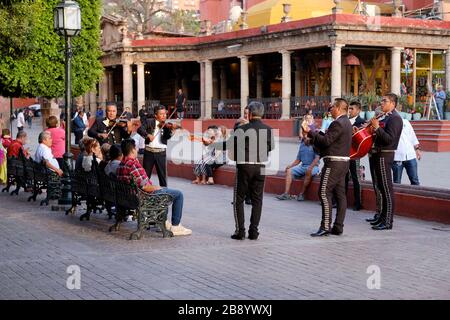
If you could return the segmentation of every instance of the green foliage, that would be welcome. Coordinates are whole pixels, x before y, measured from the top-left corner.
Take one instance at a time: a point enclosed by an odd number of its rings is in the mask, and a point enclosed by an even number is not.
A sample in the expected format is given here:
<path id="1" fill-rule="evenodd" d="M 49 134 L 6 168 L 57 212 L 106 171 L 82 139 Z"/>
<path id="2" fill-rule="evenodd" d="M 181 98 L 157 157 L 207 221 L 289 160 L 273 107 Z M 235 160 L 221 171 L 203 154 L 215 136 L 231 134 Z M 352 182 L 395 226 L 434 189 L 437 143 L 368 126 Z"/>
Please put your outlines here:
<path id="1" fill-rule="evenodd" d="M 23 0 L 7 5 L 0 5 L 0 76 L 0 94 L 7 96 L 27 96 L 60 97 L 64 95 L 64 40 L 53 31 L 53 9 L 60 0 Z M 81 95 L 93 88 L 100 78 L 103 69 L 99 59 L 102 53 L 99 46 L 100 28 L 100 0 L 78 0 L 82 14 L 82 29 L 81 34 L 73 39 L 74 52 L 72 62 L 72 92 L 73 96 Z"/>

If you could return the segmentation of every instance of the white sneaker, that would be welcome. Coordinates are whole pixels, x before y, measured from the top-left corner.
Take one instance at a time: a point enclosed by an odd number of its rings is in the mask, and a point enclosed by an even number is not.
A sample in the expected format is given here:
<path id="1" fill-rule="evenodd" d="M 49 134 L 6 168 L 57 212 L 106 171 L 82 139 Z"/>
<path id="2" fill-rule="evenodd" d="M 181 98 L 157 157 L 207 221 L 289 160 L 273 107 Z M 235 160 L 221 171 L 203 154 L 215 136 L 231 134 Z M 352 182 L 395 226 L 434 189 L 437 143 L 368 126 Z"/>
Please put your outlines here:
<path id="1" fill-rule="evenodd" d="M 184 227 L 180 224 L 176 226 L 171 226 L 170 231 L 172 231 L 173 235 L 176 236 L 190 235 L 192 234 L 192 230 L 189 229 Z"/>
<path id="2" fill-rule="evenodd" d="M 168 230 L 170 230 L 172 226 L 171 222 L 168 220 L 166 220 L 165 223 L 165 228 Z"/>

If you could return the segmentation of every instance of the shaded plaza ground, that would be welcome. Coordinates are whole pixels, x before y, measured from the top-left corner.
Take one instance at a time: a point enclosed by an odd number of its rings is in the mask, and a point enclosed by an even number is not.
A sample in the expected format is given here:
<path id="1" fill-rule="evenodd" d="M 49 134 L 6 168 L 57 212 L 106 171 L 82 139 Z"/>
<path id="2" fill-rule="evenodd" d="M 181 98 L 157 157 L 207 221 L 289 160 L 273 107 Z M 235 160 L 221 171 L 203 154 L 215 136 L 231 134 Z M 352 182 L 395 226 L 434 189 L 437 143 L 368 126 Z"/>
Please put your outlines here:
<path id="1" fill-rule="evenodd" d="M 163 239 L 159 233 L 146 233 L 141 241 L 131 241 L 127 238 L 136 226 L 135 222 L 125 222 L 119 232 L 108 234 L 107 229 L 113 223 L 103 214 L 91 215 L 91 221 L 80 222 L 78 217 L 85 210 L 79 209 L 76 216 L 65 216 L 63 212 L 52 212 L 49 207 L 39 207 L 38 203 L 27 203 L 25 192 L 13 197 L 5 193 L 0 194 L 0 299 L 415 299 L 449 299 L 450 229 L 444 225 L 400 217 L 396 217 L 393 231 L 372 231 L 364 220 L 372 214 L 368 212 L 347 212 L 344 235 L 318 239 L 309 237 L 310 232 L 316 231 L 320 221 L 320 207 L 316 202 L 278 201 L 270 195 L 265 195 L 260 238 L 256 241 L 236 241 L 228 238 L 235 229 L 231 205 L 232 189 L 221 186 L 193 186 L 186 180 L 169 178 L 169 186 L 183 190 L 185 197 L 185 207 L 182 223 L 193 230 L 192 236 Z M 69 275 L 66 271 L 69 265 L 78 265 L 81 271 L 81 290 L 70 290 L 65 287 Z M 367 289 L 368 266 L 377 265 L 381 272 L 381 289 Z M 248 224 L 250 208 L 246 206 Z"/>
<path id="2" fill-rule="evenodd" d="M 348 209 L 343 237 L 311 238 L 308 233 L 316 231 L 320 222 L 320 207 L 317 202 L 277 201 L 272 194 L 265 194 L 262 218 L 260 227 L 261 235 L 257 241 L 236 241 L 229 238 L 235 227 L 231 203 L 233 189 L 222 186 L 191 186 L 190 181 L 169 177 L 169 186 L 184 191 L 185 207 L 182 223 L 193 230 L 192 236 L 163 239 L 159 233 L 146 233 L 141 241 L 128 241 L 129 234 L 137 227 L 135 222 L 124 223 L 120 232 L 108 233 L 108 227 L 113 223 L 103 214 L 94 214 L 88 222 L 79 222 L 79 215 L 85 211 L 80 207 L 75 216 L 65 216 L 63 212 L 51 212 L 50 207 L 39 207 L 39 203 L 27 203 L 28 194 L 22 192 L 14 198 L 3 192 L 0 196 L 0 299 L 450 299 L 450 274 L 447 267 L 450 263 L 450 228 L 445 225 L 395 216 L 394 229 L 389 231 L 372 231 L 364 219 L 373 215 L 367 211 L 355 212 Z M 68 290 L 65 284 L 69 275 L 66 271 L 70 265 L 79 266 L 81 271 L 81 290 Z M 289 163 L 296 154 L 296 143 L 281 142 L 281 166 Z M 366 272 L 370 266 L 378 266 L 381 273 L 381 289 L 368 289 L 367 282 L 371 274 Z M 36 139 L 40 128 L 36 124 L 30 133 L 30 143 Z M 248 226 L 250 207 L 246 205 L 246 218 Z"/>

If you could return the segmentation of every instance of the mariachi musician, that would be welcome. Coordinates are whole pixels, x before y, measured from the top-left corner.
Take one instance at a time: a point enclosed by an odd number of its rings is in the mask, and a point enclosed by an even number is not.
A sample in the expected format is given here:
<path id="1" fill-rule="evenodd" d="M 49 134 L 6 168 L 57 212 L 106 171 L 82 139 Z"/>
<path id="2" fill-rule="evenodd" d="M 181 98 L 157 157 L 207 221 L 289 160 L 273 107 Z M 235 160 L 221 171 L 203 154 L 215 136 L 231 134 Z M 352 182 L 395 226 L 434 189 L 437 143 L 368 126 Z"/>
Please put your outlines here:
<path id="1" fill-rule="evenodd" d="M 371 220 L 372 229 L 377 230 L 383 230 L 392 229 L 395 205 L 393 188 L 392 173 L 392 168 L 395 152 L 397 148 L 403 127 L 403 121 L 396 109 L 398 97 L 393 92 L 383 97 L 381 101 L 381 109 L 384 115 L 380 118 L 376 117 L 372 118 L 369 123 L 375 133 L 375 137 L 372 149 L 370 152 L 370 158 L 371 172 L 375 181 L 374 186 L 375 192 L 379 191 L 381 195 L 381 200 L 379 204 L 380 212 Z"/>
<path id="2" fill-rule="evenodd" d="M 345 191 L 345 177 L 349 169 L 350 151 L 352 139 L 352 126 L 347 115 L 348 111 L 348 104 L 346 100 L 338 97 L 331 108 L 331 113 L 334 120 L 330 125 L 325 134 L 313 131 L 306 122 L 302 123 L 302 129 L 311 138 L 314 145 L 319 151 L 324 164 L 321 174 L 321 178 L 319 190 L 319 195 L 322 208 L 322 219 L 320 229 L 315 233 L 310 235 L 314 237 L 319 237 L 328 236 L 330 233 L 334 235 L 340 235 L 343 233 L 344 221 L 347 207 L 347 203 Z M 333 228 L 331 228 L 332 216 L 332 198 L 334 194 L 337 202 L 337 212 Z"/>
<path id="3" fill-rule="evenodd" d="M 105 143 L 114 144 L 120 144 L 122 140 L 129 138 L 131 134 L 132 130 L 132 123 L 125 117 L 117 117 L 117 106 L 114 104 L 108 104 L 106 107 L 106 116 L 105 119 L 97 118 L 92 126 L 88 131 L 88 136 L 97 139 L 101 145 Z"/>
<path id="4" fill-rule="evenodd" d="M 354 205 L 353 210 L 358 211 L 362 208 L 361 195 L 361 188 L 359 179 L 358 175 L 358 171 L 360 164 L 359 159 L 351 159 L 349 163 L 350 167 L 346 177 L 346 194 L 348 189 L 348 183 L 351 177 L 353 183 L 354 197 Z M 361 103 L 357 101 L 350 102 L 349 111 L 349 120 L 353 127 L 354 132 L 365 124 L 365 120 L 360 117 L 361 107 Z"/>
<path id="5" fill-rule="evenodd" d="M 167 147 L 167 141 L 173 136 L 173 131 L 179 127 L 174 123 L 170 123 L 166 122 L 167 116 L 167 111 L 163 105 L 159 105 L 154 108 L 154 118 L 148 118 L 144 120 L 137 132 L 140 135 L 145 139 L 145 148 L 143 162 L 143 166 L 148 176 L 151 176 L 154 167 L 155 165 L 159 181 L 160 187 L 167 187 L 166 153 Z"/>

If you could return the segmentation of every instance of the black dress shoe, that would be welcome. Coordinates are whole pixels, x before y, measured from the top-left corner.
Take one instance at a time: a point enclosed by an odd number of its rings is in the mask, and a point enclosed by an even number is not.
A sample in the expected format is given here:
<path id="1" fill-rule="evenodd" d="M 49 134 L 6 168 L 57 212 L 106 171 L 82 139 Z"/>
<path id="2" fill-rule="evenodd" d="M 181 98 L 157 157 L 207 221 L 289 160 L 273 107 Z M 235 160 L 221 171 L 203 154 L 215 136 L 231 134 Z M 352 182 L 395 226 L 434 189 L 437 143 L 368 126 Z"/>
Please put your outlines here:
<path id="1" fill-rule="evenodd" d="M 331 231 L 331 234 L 334 235 L 342 235 L 343 231 L 333 227 Z"/>
<path id="2" fill-rule="evenodd" d="M 370 225 L 374 226 L 378 225 L 382 222 L 379 218 L 378 220 L 371 222 L 370 221 Z"/>
<path id="3" fill-rule="evenodd" d="M 244 240 L 245 238 L 245 231 L 241 232 L 235 232 L 231 237 L 232 239 L 237 240 Z"/>
<path id="4" fill-rule="evenodd" d="M 253 240 L 257 240 L 259 235 L 259 232 L 249 232 L 248 235 L 248 239 Z"/>
<path id="5" fill-rule="evenodd" d="M 373 222 L 378 220 L 378 216 L 374 216 L 373 218 L 367 218 L 366 221 L 369 222 Z"/>
<path id="6" fill-rule="evenodd" d="M 388 226 L 383 223 L 381 223 L 372 227 L 373 230 L 388 230 L 392 229 L 392 226 Z"/>
<path id="7" fill-rule="evenodd" d="M 322 229 L 319 229 L 316 233 L 312 233 L 311 236 L 314 237 L 318 237 L 327 236 L 331 233 L 330 232 Z"/>

